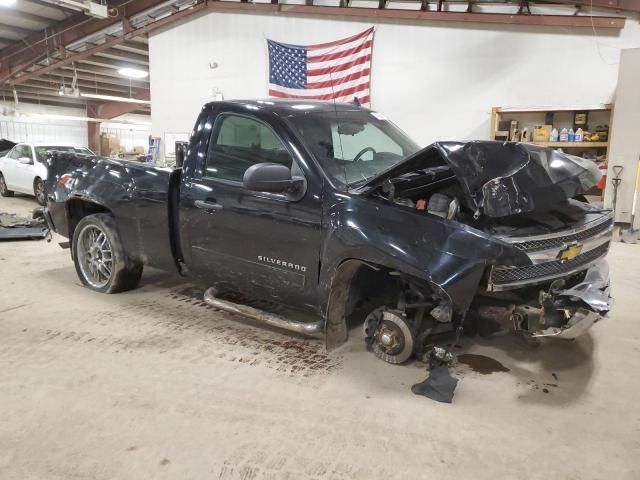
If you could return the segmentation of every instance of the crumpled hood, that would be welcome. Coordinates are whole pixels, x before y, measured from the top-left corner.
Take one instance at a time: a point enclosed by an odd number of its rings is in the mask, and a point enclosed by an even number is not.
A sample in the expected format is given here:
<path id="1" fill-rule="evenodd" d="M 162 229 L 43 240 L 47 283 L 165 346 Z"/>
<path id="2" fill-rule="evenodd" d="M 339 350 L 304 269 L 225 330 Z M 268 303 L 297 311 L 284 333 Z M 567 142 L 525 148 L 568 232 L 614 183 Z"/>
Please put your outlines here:
<path id="1" fill-rule="evenodd" d="M 397 165 L 369 180 L 363 187 L 376 187 L 387 179 L 442 164 L 442 158 L 448 164 L 460 183 L 471 204 L 479 211 L 490 217 L 501 217 L 538 210 L 546 210 L 577 195 L 583 194 L 596 185 L 602 175 L 593 161 L 557 152 L 552 149 L 529 144 L 488 141 L 467 142 L 437 142 L 408 157 Z"/>

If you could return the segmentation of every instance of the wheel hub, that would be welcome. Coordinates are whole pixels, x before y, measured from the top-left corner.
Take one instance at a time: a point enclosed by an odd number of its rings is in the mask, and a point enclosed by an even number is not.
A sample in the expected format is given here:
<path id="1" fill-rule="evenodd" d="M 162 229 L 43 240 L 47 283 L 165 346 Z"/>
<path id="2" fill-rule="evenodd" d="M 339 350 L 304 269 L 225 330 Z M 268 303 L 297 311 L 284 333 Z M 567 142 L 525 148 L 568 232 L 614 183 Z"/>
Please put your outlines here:
<path id="1" fill-rule="evenodd" d="M 363 328 L 363 332 L 368 345 L 370 345 L 375 355 L 389 363 L 396 364 L 401 363 L 409 359 L 413 351 L 414 340 L 412 332 L 404 316 L 401 312 L 390 310 L 385 307 L 380 307 L 372 312 L 365 320 Z"/>

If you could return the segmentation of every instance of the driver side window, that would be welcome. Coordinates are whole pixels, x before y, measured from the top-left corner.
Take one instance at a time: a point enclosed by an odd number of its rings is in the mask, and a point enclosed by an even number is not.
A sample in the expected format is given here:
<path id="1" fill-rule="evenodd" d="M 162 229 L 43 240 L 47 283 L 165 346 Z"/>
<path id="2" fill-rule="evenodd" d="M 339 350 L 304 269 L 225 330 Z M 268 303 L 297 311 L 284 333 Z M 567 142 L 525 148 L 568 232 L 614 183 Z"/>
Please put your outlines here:
<path id="1" fill-rule="evenodd" d="M 242 182 L 245 171 L 254 164 L 266 162 L 279 163 L 291 168 L 292 164 L 292 157 L 280 139 L 269 126 L 258 120 L 247 116 L 231 114 L 221 114 L 217 120 L 212 135 L 208 150 L 206 162 L 206 176 L 237 182 Z"/>
<path id="2" fill-rule="evenodd" d="M 401 156 L 403 155 L 402 148 L 388 136 L 373 124 L 369 123 L 364 124 L 364 128 L 360 131 L 352 135 L 340 133 L 339 128 L 339 124 L 332 124 L 331 131 L 335 154 L 336 159 L 348 161 L 352 161 L 364 146 L 370 147 L 377 152 L 382 152 L 395 154 Z M 364 161 L 373 159 L 373 152 L 370 150 L 363 154 L 360 159 Z"/>

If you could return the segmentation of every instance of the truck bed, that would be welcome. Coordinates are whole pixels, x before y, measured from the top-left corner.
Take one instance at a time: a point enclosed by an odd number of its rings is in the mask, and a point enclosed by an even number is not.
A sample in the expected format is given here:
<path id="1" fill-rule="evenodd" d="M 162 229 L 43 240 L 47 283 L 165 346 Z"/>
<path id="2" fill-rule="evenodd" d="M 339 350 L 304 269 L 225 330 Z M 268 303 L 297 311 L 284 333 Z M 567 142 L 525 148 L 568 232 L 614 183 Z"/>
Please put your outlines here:
<path id="1" fill-rule="evenodd" d="M 125 249 L 145 264 L 171 271 L 177 267 L 173 256 L 177 253 L 173 224 L 177 217 L 177 193 L 180 170 L 150 166 L 139 162 L 98 157 L 83 157 L 71 154 L 53 154 L 48 160 L 48 175 L 46 186 L 49 193 L 49 210 L 55 231 L 70 239 L 74 228 L 74 212 L 89 209 L 93 211 L 108 211 L 114 216 Z M 176 199 L 174 205 L 170 198 Z"/>

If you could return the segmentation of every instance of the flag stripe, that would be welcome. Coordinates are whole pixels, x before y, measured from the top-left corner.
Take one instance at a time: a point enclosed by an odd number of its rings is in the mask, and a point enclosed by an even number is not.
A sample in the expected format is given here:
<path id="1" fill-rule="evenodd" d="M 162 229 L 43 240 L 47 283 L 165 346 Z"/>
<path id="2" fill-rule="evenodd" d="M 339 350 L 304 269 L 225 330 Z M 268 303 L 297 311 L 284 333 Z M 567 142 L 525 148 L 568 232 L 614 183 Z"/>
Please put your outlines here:
<path id="1" fill-rule="evenodd" d="M 310 45 L 306 47 L 309 50 L 316 50 L 324 48 L 333 47 L 346 44 L 365 37 L 373 33 L 374 28 L 373 27 L 356 35 L 339 40 L 325 43 Z"/>
<path id="2" fill-rule="evenodd" d="M 322 62 L 314 62 L 307 65 L 307 67 L 315 70 L 320 68 L 327 67 L 337 67 L 343 64 L 347 64 L 358 59 L 358 58 L 365 57 L 371 54 L 371 49 L 367 48 L 356 53 L 350 56 L 344 58 Z"/>
<path id="3" fill-rule="evenodd" d="M 328 73 L 323 75 L 317 75 L 307 76 L 308 82 L 312 83 L 317 82 L 321 82 L 329 80 L 335 82 L 345 77 L 364 70 L 369 70 L 370 73 L 369 63 L 364 63 L 366 64 L 357 65 L 344 71 Z"/>
<path id="4" fill-rule="evenodd" d="M 335 52 L 352 48 L 359 45 L 368 40 L 373 40 L 373 34 L 371 34 L 364 38 L 365 39 L 360 39 L 347 43 L 343 45 L 337 46 L 315 50 L 311 50 L 307 49 L 308 55 L 313 56 L 317 56 L 334 53 Z"/>
<path id="5" fill-rule="evenodd" d="M 317 56 L 307 56 L 307 63 L 325 62 L 342 58 L 354 55 L 372 46 L 372 40 L 368 40 L 363 43 L 350 49 L 344 50 L 339 51 L 334 53 Z"/>
<path id="6" fill-rule="evenodd" d="M 336 79 L 330 79 L 326 81 L 315 82 L 307 84 L 307 88 L 310 89 L 324 88 L 338 85 L 355 80 L 360 78 L 369 76 L 370 71 L 367 67 L 366 69 L 361 71 L 352 73 L 343 77 Z"/>
<path id="7" fill-rule="evenodd" d="M 307 99 L 326 100 L 330 100 L 341 97 L 349 97 L 356 93 L 360 92 L 369 88 L 368 84 L 364 83 L 339 91 L 331 91 L 328 93 L 317 95 L 319 94 L 309 94 L 305 95 L 301 94 L 291 94 L 282 92 L 278 90 L 272 89 L 269 90 L 269 95 L 274 97 L 281 98 Z"/>
<path id="8" fill-rule="evenodd" d="M 369 54 L 362 57 L 360 57 L 350 62 L 335 66 L 331 67 L 325 67 L 312 70 L 307 70 L 307 76 L 323 75 L 336 72 L 347 70 L 352 67 L 358 65 L 369 64 L 371 60 L 371 55 Z"/>
<path id="9" fill-rule="evenodd" d="M 315 94 L 320 95 L 333 93 L 337 96 L 340 91 L 363 84 L 368 87 L 368 82 L 366 78 L 362 78 L 334 86 L 330 85 L 324 88 L 306 89 L 299 89 L 275 85 L 271 85 L 271 88 L 284 94 L 298 95 Z"/>

